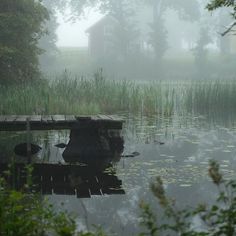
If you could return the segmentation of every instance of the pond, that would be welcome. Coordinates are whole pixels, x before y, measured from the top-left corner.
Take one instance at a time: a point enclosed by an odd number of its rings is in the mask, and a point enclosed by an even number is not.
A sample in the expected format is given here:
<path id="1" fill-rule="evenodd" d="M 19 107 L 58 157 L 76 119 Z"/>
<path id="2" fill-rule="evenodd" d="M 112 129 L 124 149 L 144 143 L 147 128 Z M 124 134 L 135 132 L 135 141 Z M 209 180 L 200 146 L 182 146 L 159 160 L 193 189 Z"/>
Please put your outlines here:
<path id="1" fill-rule="evenodd" d="M 113 164 L 113 170 L 118 179 L 122 181 L 122 187 L 125 192 L 125 195 L 113 195 L 93 196 L 88 199 L 84 199 L 71 195 L 62 195 L 54 194 L 46 196 L 59 209 L 65 209 L 73 213 L 77 217 L 79 226 L 84 229 L 88 228 L 92 229 L 94 225 L 100 225 L 107 230 L 111 232 L 115 232 L 119 235 L 135 235 L 140 231 L 139 220 L 140 214 L 139 204 L 142 199 L 151 205 L 155 211 L 159 214 L 159 210 L 157 205 L 157 201 L 150 190 L 150 183 L 155 180 L 155 176 L 160 176 L 163 180 L 166 191 L 169 196 L 175 199 L 178 206 L 181 207 L 192 206 L 204 202 L 212 202 L 216 196 L 216 189 L 208 176 L 208 168 L 209 160 L 214 159 L 220 164 L 220 168 L 225 178 L 235 178 L 236 160 L 236 124 L 233 118 L 227 116 L 215 119 L 200 115 L 198 116 L 185 116 L 175 115 L 170 117 L 156 116 L 147 117 L 141 116 L 133 116 L 129 114 L 118 114 L 126 120 L 123 130 L 123 134 L 125 143 L 124 151 L 124 155 L 136 152 L 141 154 L 134 157 L 124 157 Z M 67 143 L 69 139 L 69 132 L 65 131 L 59 132 L 54 131 L 50 132 L 33 132 L 33 141 L 43 147 L 39 154 L 35 158 L 36 161 L 52 162 L 56 163 L 63 162 L 62 154 L 63 149 L 55 147 L 55 144 L 62 143 Z M 21 133 L 2 133 L 0 139 L 0 146 L 2 161 L 7 160 L 14 155 L 13 152 L 14 145 L 26 139 L 25 134 Z"/>

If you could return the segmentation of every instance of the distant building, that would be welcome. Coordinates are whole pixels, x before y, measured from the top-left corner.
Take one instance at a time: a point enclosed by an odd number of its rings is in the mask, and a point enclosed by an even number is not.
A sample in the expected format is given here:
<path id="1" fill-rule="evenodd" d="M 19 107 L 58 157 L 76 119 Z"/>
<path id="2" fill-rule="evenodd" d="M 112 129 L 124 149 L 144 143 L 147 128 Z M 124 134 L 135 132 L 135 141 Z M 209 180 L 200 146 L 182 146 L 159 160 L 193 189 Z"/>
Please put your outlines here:
<path id="1" fill-rule="evenodd" d="M 143 53 L 148 52 L 150 53 L 151 48 L 148 37 L 149 37 L 150 28 L 149 25 L 151 21 L 149 14 L 148 16 L 149 9 L 144 8 L 142 9 L 136 9 L 136 17 L 135 15 L 131 24 L 135 28 L 131 28 L 131 31 L 125 32 L 119 21 L 115 18 L 110 15 L 105 16 L 93 25 L 86 30 L 89 39 L 88 42 L 89 52 L 92 57 L 97 58 L 104 58 L 110 56 L 119 60 L 123 60 L 124 55 L 132 54 L 141 52 Z"/>
<path id="2" fill-rule="evenodd" d="M 86 30 L 86 33 L 88 33 L 88 38 L 89 38 L 88 42 L 89 52 L 92 57 L 101 58 L 108 54 L 112 54 L 114 52 L 115 48 L 115 41 L 114 36 L 115 32 L 119 27 L 119 23 L 114 17 L 107 15 L 109 16 L 105 16 L 93 25 Z"/>

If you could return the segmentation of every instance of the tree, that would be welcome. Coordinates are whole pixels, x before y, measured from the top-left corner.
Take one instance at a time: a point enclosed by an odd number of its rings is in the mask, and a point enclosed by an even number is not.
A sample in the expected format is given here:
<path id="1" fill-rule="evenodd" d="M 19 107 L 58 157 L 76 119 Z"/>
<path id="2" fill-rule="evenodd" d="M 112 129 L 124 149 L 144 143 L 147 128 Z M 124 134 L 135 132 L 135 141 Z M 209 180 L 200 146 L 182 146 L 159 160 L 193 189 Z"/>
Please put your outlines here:
<path id="1" fill-rule="evenodd" d="M 216 9 L 224 7 L 230 8 L 232 10 L 231 15 L 233 20 L 231 24 L 229 25 L 225 31 L 221 33 L 222 35 L 223 36 L 232 31 L 233 27 L 236 26 L 236 1 L 232 0 L 211 0 L 209 4 L 208 2 L 207 9 L 210 11 L 216 10 Z"/>
<path id="2" fill-rule="evenodd" d="M 101 11 L 106 13 L 110 15 L 118 22 L 118 26 L 115 30 L 114 35 L 112 35 L 113 39 L 115 42 L 114 44 L 115 54 L 124 61 L 125 61 L 130 54 L 132 54 L 132 46 L 134 43 L 139 34 L 138 30 L 135 25 L 134 18 L 135 18 L 134 5 L 132 5 L 132 1 L 128 0 L 109 0 L 106 5 L 102 5 L 101 7 Z"/>
<path id="3" fill-rule="evenodd" d="M 165 53 L 168 48 L 167 36 L 167 32 L 165 28 L 163 16 L 167 9 L 171 9 L 176 10 L 181 20 L 182 19 L 192 21 L 196 20 L 200 17 L 199 6 L 198 2 L 196 0 L 192 1 L 186 0 L 149 0 L 148 3 L 152 6 L 153 10 L 153 22 L 151 26 L 152 30 L 152 32 L 150 35 L 150 42 L 154 49 L 156 60 L 160 63 Z"/>
<path id="4" fill-rule="evenodd" d="M 38 46 L 43 50 L 43 53 L 39 56 L 39 60 L 42 71 L 47 70 L 54 65 L 56 58 L 57 53 L 58 55 L 58 50 L 56 44 L 57 38 L 56 31 L 58 27 L 57 19 L 56 15 L 56 11 L 58 7 L 52 0 L 46 0 L 41 2 L 43 3 L 43 4 L 47 9 L 50 15 L 50 19 L 49 20 L 45 22 L 45 27 L 48 33 L 44 35 L 40 38 Z M 61 6 L 60 9 L 62 10 Z"/>
<path id="5" fill-rule="evenodd" d="M 8 81 L 17 80 L 19 81 L 32 79 L 39 75 L 38 62 L 38 56 L 41 52 L 38 46 L 38 41 L 42 35 L 46 33 L 44 23 L 50 18 L 47 9 L 42 5 L 40 1 L 34 0 L 1 0 L 0 3 L 0 81 Z"/>

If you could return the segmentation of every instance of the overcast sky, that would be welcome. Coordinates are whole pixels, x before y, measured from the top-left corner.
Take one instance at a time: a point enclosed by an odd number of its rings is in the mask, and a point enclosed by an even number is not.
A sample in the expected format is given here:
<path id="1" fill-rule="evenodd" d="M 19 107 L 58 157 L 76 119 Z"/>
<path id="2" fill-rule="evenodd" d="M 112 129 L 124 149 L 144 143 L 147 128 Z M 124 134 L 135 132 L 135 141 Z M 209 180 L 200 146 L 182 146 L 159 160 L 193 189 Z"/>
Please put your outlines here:
<path id="1" fill-rule="evenodd" d="M 102 16 L 100 13 L 92 11 L 88 12 L 90 13 L 86 13 L 86 18 L 84 19 L 79 20 L 73 23 L 72 22 L 68 22 L 60 15 L 58 15 L 58 20 L 59 26 L 57 31 L 58 39 L 57 45 L 63 47 L 69 47 L 67 46 L 74 47 L 83 47 L 88 45 L 88 38 L 86 33 L 85 32 L 87 28 L 88 28 L 100 19 Z"/>

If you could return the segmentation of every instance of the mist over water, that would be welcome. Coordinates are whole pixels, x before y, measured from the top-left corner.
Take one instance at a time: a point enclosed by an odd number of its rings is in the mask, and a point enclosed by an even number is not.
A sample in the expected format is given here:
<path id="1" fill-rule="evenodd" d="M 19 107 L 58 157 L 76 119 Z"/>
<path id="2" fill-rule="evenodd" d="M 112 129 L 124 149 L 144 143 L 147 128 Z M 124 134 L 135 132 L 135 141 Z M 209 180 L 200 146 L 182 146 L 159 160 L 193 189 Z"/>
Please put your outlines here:
<path id="1" fill-rule="evenodd" d="M 183 91 L 177 89 L 173 95 L 174 103 L 166 105 L 171 107 L 169 115 L 154 110 L 157 114 L 145 116 L 144 112 L 151 103 L 153 97 L 150 92 L 150 103 L 143 101 L 139 103 L 138 114 L 116 112 L 125 118 L 125 126 L 123 131 L 125 143 L 124 153 L 139 152 L 140 156 L 128 159 L 123 158 L 115 166 L 117 175 L 122 181 L 122 185 L 126 193 L 124 196 L 116 196 L 94 197 L 88 200 L 80 200 L 70 197 L 53 196 L 49 198 L 54 203 L 65 202 L 64 207 L 79 214 L 78 222 L 86 228 L 94 224 L 98 224 L 120 235 L 134 235 L 140 231 L 139 222 L 140 211 L 138 207 L 140 201 L 144 199 L 151 204 L 153 209 L 157 208 L 154 198 L 150 191 L 150 182 L 154 180 L 156 176 L 161 176 L 168 194 L 176 200 L 178 207 L 192 206 L 204 202 L 211 203 L 216 195 L 216 190 L 207 176 L 209 160 L 213 159 L 218 161 L 226 178 L 235 178 L 235 130 L 234 116 L 230 105 L 226 108 L 232 99 L 227 102 L 222 99 L 229 95 L 229 89 L 224 90 L 224 81 L 235 78 L 235 68 L 236 38 L 230 34 L 224 37 L 219 34 L 224 31 L 224 26 L 231 22 L 227 9 L 222 9 L 212 14 L 205 10 L 206 1 L 197 1 L 170 4 L 166 1 L 157 1 L 151 4 L 137 3 L 133 1 L 124 1 L 111 5 L 101 18 L 94 22 L 87 28 L 88 44 L 82 42 L 72 46 L 58 47 L 51 66 L 41 68 L 48 74 L 60 74 L 63 69 L 69 72 L 71 77 L 83 77 L 91 78 L 97 70 L 107 80 L 129 80 L 134 81 L 141 86 L 152 81 L 161 80 L 160 88 L 167 86 L 173 87 L 173 81 L 179 81 L 176 87 L 183 87 Z M 164 97 L 165 92 L 159 97 L 154 96 L 158 101 L 158 109 L 165 109 L 160 107 L 159 101 L 165 107 Z M 64 32 L 60 31 L 58 42 L 62 42 Z M 221 109 L 214 105 L 221 103 L 225 110 Z M 67 31 L 68 35 L 73 36 L 74 32 Z M 169 100 L 171 96 L 169 91 L 166 96 Z M 212 81 L 208 85 L 203 82 Z"/>
<path id="2" fill-rule="evenodd" d="M 121 235 L 136 235 L 140 230 L 139 222 L 140 210 L 138 206 L 140 201 L 144 200 L 151 204 L 152 208 L 161 214 L 157 204 L 156 200 L 150 190 L 150 183 L 155 180 L 155 176 L 160 176 L 163 180 L 166 191 L 169 196 L 175 199 L 178 207 L 194 206 L 200 203 L 211 203 L 215 199 L 217 190 L 207 175 L 209 160 L 213 159 L 217 160 L 226 179 L 231 179 L 235 178 L 235 174 L 236 162 L 235 157 L 236 137 L 236 129 L 235 122 L 223 119 L 216 121 L 210 120 L 205 116 L 184 116 L 165 117 L 155 116 L 149 117 L 137 115 L 119 114 L 125 121 L 123 133 L 125 143 L 124 148 L 124 154 L 128 154 L 135 151 L 141 154 L 139 156 L 126 158 L 121 158 L 118 162 L 114 162 L 113 167 L 117 177 L 122 181 L 122 187 L 125 191 L 125 195 L 113 195 L 93 196 L 88 199 L 79 199 L 72 195 L 62 195 L 54 193 L 46 196 L 55 206 L 60 207 L 76 214 L 79 225 L 83 228 L 87 227 L 92 228 L 92 224 L 101 225 L 105 229 L 116 232 Z M 33 141 L 42 147 L 42 151 L 34 157 L 36 162 L 64 163 L 62 155 L 63 149 L 56 148 L 54 144 L 69 142 L 69 132 L 49 132 L 41 131 L 33 133 Z M 19 133 L 13 134 L 8 134 L 1 141 L 1 150 L 5 150 L 5 154 L 12 157 L 14 145 L 24 140 L 24 134 Z M 15 158 L 18 162 L 24 159 Z"/>
<path id="3" fill-rule="evenodd" d="M 105 76 L 110 79 L 148 80 L 179 79 L 219 79 L 234 78 L 235 69 L 234 61 L 236 46 L 235 38 L 231 33 L 222 38 L 220 33 L 224 32 L 226 26 L 232 22 L 228 9 L 223 8 L 213 13 L 209 13 L 206 8 L 207 1 L 194 0 L 190 3 L 186 1 L 176 4 L 166 1 L 159 1 L 151 4 L 132 1 L 122 1 L 118 3 L 111 3 L 108 9 L 100 11 L 96 8 L 86 9 L 83 16 L 69 21 L 72 10 L 67 9 L 64 13 L 56 14 L 48 24 L 54 24 L 54 30 L 58 31 L 54 37 L 52 31 L 47 37 L 53 37 L 57 45 L 57 49 L 53 51 L 50 45 L 41 44 L 45 52 L 41 57 L 42 70 L 51 75 L 62 73 L 65 69 L 74 75 L 79 76 L 91 75 L 97 70 L 102 68 Z M 46 58 L 50 56 L 50 63 L 45 63 Z"/>
<path id="4" fill-rule="evenodd" d="M 108 232 L 114 232 L 118 235 L 136 235 L 141 232 L 139 203 L 144 199 L 158 215 L 162 216 L 163 212 L 150 189 L 150 185 L 158 175 L 163 181 L 166 192 L 175 201 L 178 208 L 194 207 L 201 203 L 210 204 L 216 200 L 217 190 L 208 176 L 209 161 L 214 160 L 219 163 L 221 172 L 226 179 L 235 179 L 236 158 L 236 59 L 236 37 L 233 31 L 222 37 L 226 27 L 233 22 L 228 8 L 221 8 L 213 12 L 208 12 L 206 8 L 207 0 L 155 0 L 150 1 L 118 0 L 101 1 L 91 1 L 83 6 L 83 1 L 60 1 L 42 0 L 43 5 L 50 11 L 50 18 L 43 23 L 48 32 L 39 39 L 38 46 L 43 50 L 38 59 L 40 72 L 35 80 L 31 78 L 28 82 L 21 78 L 15 83 L 2 83 L 0 78 L 0 115 L 38 115 L 49 116 L 57 114 L 79 116 L 116 115 L 124 120 L 122 135 L 124 139 L 124 152 L 111 160 L 103 160 L 104 163 L 94 162 L 95 169 L 103 168 L 108 176 L 120 184 L 120 194 L 98 193 L 101 195 L 91 194 L 91 198 L 79 198 L 77 194 L 57 193 L 52 187 L 46 197 L 57 209 L 64 209 L 74 214 L 79 229 L 92 230 L 94 225 L 99 225 Z M 31 131 L 32 142 L 43 148 L 32 158 L 35 163 L 48 163 L 62 166 L 67 164 L 62 155 L 70 140 L 70 131 Z M 14 146 L 26 142 L 27 136 L 25 132 L 0 132 L 0 164 L 7 163 L 13 160 L 19 163 L 25 163 L 26 159 L 15 154 Z M 193 219 L 193 225 L 200 228 L 198 219 Z M 77 176 L 77 182 L 82 180 Z M 6 68 L 11 69 L 10 63 Z M 88 163 L 81 163 L 87 167 Z"/>

